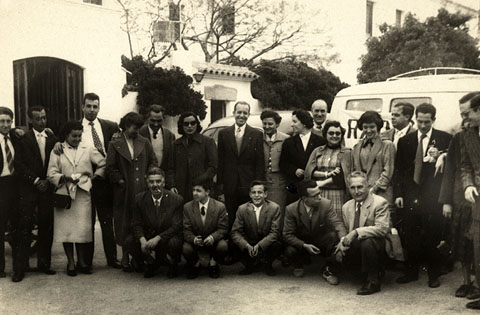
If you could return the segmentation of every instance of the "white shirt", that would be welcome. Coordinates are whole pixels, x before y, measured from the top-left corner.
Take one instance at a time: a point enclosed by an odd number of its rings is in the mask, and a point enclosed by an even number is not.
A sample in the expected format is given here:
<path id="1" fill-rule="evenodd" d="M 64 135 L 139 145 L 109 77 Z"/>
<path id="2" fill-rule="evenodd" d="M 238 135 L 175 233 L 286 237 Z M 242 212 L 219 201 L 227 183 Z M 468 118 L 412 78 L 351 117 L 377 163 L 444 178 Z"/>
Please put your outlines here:
<path id="1" fill-rule="evenodd" d="M 158 200 L 159 206 L 161 203 L 161 201 L 163 197 L 163 195 L 158 199 L 157 199 L 152 195 L 153 204 L 155 205 Z"/>
<path id="2" fill-rule="evenodd" d="M 39 132 L 34 129 L 33 130 L 34 134 L 38 144 L 43 164 L 45 164 L 45 151 L 46 139 L 48 136 L 44 130 L 41 132 Z"/>
<path id="3" fill-rule="evenodd" d="M 203 205 L 200 201 L 199 203 L 199 207 L 201 219 L 203 224 L 205 224 L 207 213 L 208 206 L 209 202 L 209 197 L 206 202 Z M 201 212 L 202 207 L 204 207 L 205 213 L 205 215 L 202 215 Z"/>
<path id="4" fill-rule="evenodd" d="M 90 125 L 90 121 L 84 118 L 82 120 L 83 131 L 82 138 L 80 145 L 83 146 L 89 147 L 93 147 L 95 148 L 94 142 L 93 140 L 92 129 Z M 102 129 L 99 121 L 97 117 L 93 122 L 94 124 L 95 131 L 96 131 L 99 137 L 100 141 L 102 145 L 103 152 L 107 152 L 105 149 L 104 138 Z"/>
<path id="5" fill-rule="evenodd" d="M 152 147 L 157 158 L 158 164 L 158 166 L 161 166 L 163 159 L 163 150 L 164 146 L 163 139 L 163 131 L 160 127 L 157 133 L 156 138 L 154 138 L 154 133 L 152 129 L 151 129 L 149 125 L 148 128 L 150 135 Z"/>
<path id="6" fill-rule="evenodd" d="M 303 145 L 304 150 L 305 152 L 311 135 L 311 131 L 308 132 L 308 133 L 304 135 L 300 134 L 299 135 Z"/>
<path id="7" fill-rule="evenodd" d="M 274 134 L 270 137 L 269 135 L 265 134 L 265 137 L 266 141 L 270 141 L 274 142 L 276 139 L 276 135 L 278 134 L 276 133 Z"/>
<path id="8" fill-rule="evenodd" d="M 428 144 L 429 144 L 432 133 L 432 127 L 427 133 L 425 138 L 424 138 L 422 143 L 423 149 L 423 155 L 425 158 L 426 152 L 427 154 Z M 418 141 L 420 141 L 422 134 L 419 130 L 417 133 L 417 137 Z"/>
<path id="9" fill-rule="evenodd" d="M 394 132 L 394 137 L 393 141 L 396 148 L 397 147 L 399 139 L 406 135 L 410 128 L 410 124 L 409 124 L 401 130 L 399 130 L 399 131 L 395 129 Z"/>
<path id="10" fill-rule="evenodd" d="M 1 177 L 12 175 L 9 169 L 6 156 L 5 145 L 5 136 L 2 134 L 0 134 L 0 144 L 2 152 L 3 158 L 3 168 L 1 173 L 0 176 Z M 7 142 L 13 158 L 15 157 L 15 153 L 13 145 L 10 139 Z"/>
<path id="11" fill-rule="evenodd" d="M 239 127 L 239 126 L 235 124 L 235 137 L 241 137 L 239 138 L 243 137 L 243 136 L 245 132 L 246 124 L 242 125 L 244 126 Z M 238 134 L 238 129 L 240 129 L 240 131 Z"/>
<path id="12" fill-rule="evenodd" d="M 313 208 L 309 206 L 304 202 L 304 206 L 307 214 L 311 217 L 312 210 Z"/>
<path id="13" fill-rule="evenodd" d="M 253 204 L 254 210 L 256 217 L 257 225 L 259 222 L 260 213 L 263 207 L 263 205 L 259 207 L 257 207 L 254 205 Z"/>

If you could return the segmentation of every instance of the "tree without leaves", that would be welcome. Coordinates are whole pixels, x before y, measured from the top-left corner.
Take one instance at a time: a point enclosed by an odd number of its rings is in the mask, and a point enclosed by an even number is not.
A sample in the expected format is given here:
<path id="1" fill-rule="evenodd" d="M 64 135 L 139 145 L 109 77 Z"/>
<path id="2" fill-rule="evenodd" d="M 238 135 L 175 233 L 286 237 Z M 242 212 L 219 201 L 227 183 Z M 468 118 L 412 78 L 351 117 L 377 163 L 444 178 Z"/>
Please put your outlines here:
<path id="1" fill-rule="evenodd" d="M 385 24 L 380 27 L 382 33 L 381 37 L 371 37 L 367 43 L 367 54 L 362 56 L 362 63 L 357 78 L 360 83 L 383 81 L 398 74 L 422 68 L 446 66 L 444 67 L 462 67 L 480 69 L 479 52 L 476 41 L 468 33 L 468 28 L 466 24 L 469 20 L 470 16 L 459 13 L 452 14 L 444 9 L 440 9 L 436 17 L 431 17 L 422 23 L 411 15 L 407 15 L 402 27 L 389 26 Z"/>
<path id="2" fill-rule="evenodd" d="M 310 110 L 312 102 L 318 99 L 324 99 L 330 107 L 334 98 L 338 91 L 348 86 L 348 84 L 341 82 L 339 78 L 329 71 L 322 69 L 315 69 L 310 67 L 305 63 L 293 60 L 275 61 L 267 61 L 263 60 L 258 65 L 250 68 L 261 77 L 252 82 L 252 95 L 261 101 L 263 107 L 266 107 L 279 110 L 288 110 L 294 108 L 299 108 Z"/>

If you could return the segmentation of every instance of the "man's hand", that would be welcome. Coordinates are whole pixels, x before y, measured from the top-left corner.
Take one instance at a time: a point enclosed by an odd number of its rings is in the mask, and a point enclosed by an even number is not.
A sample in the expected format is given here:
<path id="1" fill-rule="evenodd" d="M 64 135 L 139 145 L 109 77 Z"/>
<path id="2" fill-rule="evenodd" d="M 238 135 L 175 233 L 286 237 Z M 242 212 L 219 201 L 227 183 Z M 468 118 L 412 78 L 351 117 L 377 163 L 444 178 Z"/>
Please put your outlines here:
<path id="1" fill-rule="evenodd" d="M 125 180 L 121 179 L 118 181 L 118 185 L 122 188 L 125 187 Z"/>
<path id="2" fill-rule="evenodd" d="M 349 247 L 354 240 L 358 237 L 358 232 L 355 230 L 353 230 L 344 237 L 343 241 L 343 245 L 347 247 Z"/>
<path id="3" fill-rule="evenodd" d="M 300 178 L 303 177 L 304 173 L 304 170 L 302 169 L 298 169 L 295 171 L 295 175 Z"/>
<path id="4" fill-rule="evenodd" d="M 48 188 L 48 180 L 39 180 L 35 185 L 36 189 L 41 192 L 45 192 Z"/>
<path id="5" fill-rule="evenodd" d="M 180 193 L 178 191 L 177 188 L 173 187 L 170 189 L 173 193 L 178 194 Z"/>
<path id="6" fill-rule="evenodd" d="M 314 245 L 312 244 L 306 244 L 306 242 L 303 246 L 306 251 L 310 254 L 312 255 L 316 255 L 320 253 L 320 249 Z"/>
<path id="7" fill-rule="evenodd" d="M 255 251 L 254 247 L 249 244 L 247 244 L 247 250 L 250 257 L 255 257 L 256 254 Z"/>
<path id="8" fill-rule="evenodd" d="M 403 208 L 404 206 L 404 201 L 402 197 L 397 197 L 395 200 L 395 204 L 397 208 Z"/>
<path id="9" fill-rule="evenodd" d="M 199 235 L 200 236 L 195 236 L 193 241 L 194 243 L 194 245 L 199 246 L 203 246 L 204 244 L 204 242 L 201 236 Z"/>
<path id="10" fill-rule="evenodd" d="M 465 189 L 465 199 L 471 203 L 475 203 L 476 201 L 476 197 L 480 196 L 479 195 L 477 188 L 473 186 L 470 186 Z"/>
<path id="11" fill-rule="evenodd" d="M 333 171 L 329 172 L 327 172 L 327 177 L 333 177 L 339 174 L 340 174 L 341 170 L 340 167 L 336 167 Z"/>
<path id="12" fill-rule="evenodd" d="M 59 156 L 64 153 L 63 148 L 63 147 L 62 143 L 58 142 L 54 145 L 54 146 L 52 150 L 54 153 L 55 154 Z"/>
<path id="13" fill-rule="evenodd" d="M 162 238 L 158 235 L 148 241 L 149 245 L 148 245 L 150 250 L 154 250 L 158 245 L 161 239 Z"/>
<path id="14" fill-rule="evenodd" d="M 149 251 L 147 247 L 147 241 L 145 237 L 141 237 L 140 240 L 141 249 L 142 253 L 147 254 L 149 254 Z"/>
<path id="15" fill-rule="evenodd" d="M 438 158 L 435 165 L 435 170 L 434 177 L 439 173 L 443 173 L 445 164 L 445 160 L 447 156 L 447 153 L 442 153 Z"/>
<path id="16" fill-rule="evenodd" d="M 336 247 L 335 254 L 336 261 L 341 263 L 343 260 L 343 256 L 344 258 L 346 251 L 350 248 L 343 244 L 343 240 L 341 240 L 337 245 Z"/>
<path id="17" fill-rule="evenodd" d="M 205 239 L 204 241 L 203 239 L 203 244 L 206 246 L 212 246 L 214 243 L 214 239 L 212 235 L 210 235 L 206 238 Z"/>
<path id="18" fill-rule="evenodd" d="M 452 216 L 452 205 L 448 204 L 444 204 L 443 207 L 443 216 L 448 219 L 450 219 Z"/>
<path id="19" fill-rule="evenodd" d="M 14 130 L 14 131 L 16 138 L 21 138 L 25 135 L 25 131 L 21 129 L 17 128 L 15 129 Z"/>

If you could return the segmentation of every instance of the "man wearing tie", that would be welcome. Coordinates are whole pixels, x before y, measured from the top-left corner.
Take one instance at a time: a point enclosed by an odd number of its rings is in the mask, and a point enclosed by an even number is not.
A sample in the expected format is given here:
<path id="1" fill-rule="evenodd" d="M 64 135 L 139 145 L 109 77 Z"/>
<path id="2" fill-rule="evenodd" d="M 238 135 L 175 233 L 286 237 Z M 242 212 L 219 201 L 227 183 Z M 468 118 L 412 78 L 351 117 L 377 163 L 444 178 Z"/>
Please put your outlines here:
<path id="1" fill-rule="evenodd" d="M 429 287 L 435 288 L 440 285 L 439 279 L 442 258 L 437 248 L 442 237 L 443 227 L 442 205 L 438 201 L 443 174 L 436 171 L 435 165 L 440 154 L 446 152 L 452 136 L 445 132 L 432 128 L 436 115 L 436 110 L 433 105 L 424 103 L 417 106 L 415 114 L 419 131 L 409 133 L 399 140 L 395 161 L 394 184 L 395 203 L 405 221 L 404 225 L 405 231 L 404 243 L 408 256 L 406 273 L 397 279 L 397 283 L 406 283 L 418 280 L 419 265 L 422 259 L 427 262 Z"/>
<path id="2" fill-rule="evenodd" d="M 15 172 L 14 159 L 16 155 L 15 147 L 18 141 L 11 126 L 13 121 L 13 112 L 8 108 L 4 107 L 0 107 L 0 186 L 0 278 L 6 278 L 5 269 L 5 231 L 8 219 L 13 219 L 14 221 L 17 217 L 18 187 L 18 183 Z M 13 223 L 14 227 L 17 224 Z"/>
<path id="3" fill-rule="evenodd" d="M 250 114 L 250 104 L 240 101 L 235 104 L 233 114 L 235 118 L 235 124 L 220 131 L 218 137 L 218 161 L 217 184 L 219 184 L 219 189 L 225 194 L 225 202 L 229 218 L 229 228 L 233 225 L 238 207 L 249 200 L 249 185 L 254 180 L 263 180 L 265 177 L 265 168 L 263 142 L 263 136 L 262 132 L 253 128 L 247 124 L 247 120 Z"/>
<path id="4" fill-rule="evenodd" d="M 393 106 L 391 115 L 392 115 L 391 121 L 393 128 L 382 132 L 380 135 L 381 140 L 389 140 L 393 142 L 396 149 L 398 144 L 399 139 L 411 132 L 415 132 L 416 130 L 413 126 L 412 121 L 415 109 L 413 105 L 407 102 L 400 102 Z"/>
<path id="5" fill-rule="evenodd" d="M 117 258 L 117 252 L 113 229 L 113 188 L 107 179 L 98 178 L 93 181 L 92 196 L 92 207 L 93 213 L 92 217 L 95 222 L 95 212 L 97 213 L 101 228 L 104 250 L 108 266 L 115 268 L 121 268 Z M 82 120 L 83 132 L 81 145 L 90 146 L 95 147 L 105 158 L 109 143 L 115 133 L 119 132 L 119 128 L 117 124 L 111 121 L 97 118 L 100 108 L 100 101 L 99 96 L 94 93 L 87 93 L 84 97 L 82 109 L 84 116 Z M 94 242 L 87 244 L 87 257 L 86 261 L 91 267 L 94 253 Z"/>
<path id="6" fill-rule="evenodd" d="M 209 258 L 208 271 L 210 278 L 219 278 L 219 269 L 218 262 L 224 258 L 228 250 L 228 246 L 225 238 L 228 232 L 228 216 L 224 204 L 210 197 L 210 182 L 193 182 L 193 200 L 184 205 L 183 216 L 183 233 L 184 237 L 183 250 L 183 254 L 187 262 L 187 278 L 192 279 L 197 277 L 201 266 L 199 258 L 199 254 L 204 254 Z"/>
<path id="7" fill-rule="evenodd" d="M 158 161 L 158 166 L 165 171 L 168 169 L 168 161 L 176 136 L 167 129 L 162 127 L 162 123 L 164 119 L 165 108 L 162 105 L 154 104 L 149 107 L 148 123 L 138 130 L 140 135 L 150 140 L 154 151 Z"/>
<path id="8" fill-rule="evenodd" d="M 323 127 L 324 124 L 327 117 L 328 107 L 326 102 L 322 99 L 317 99 L 312 103 L 311 107 L 311 111 L 313 115 L 314 125 L 311 132 L 321 137 L 323 137 L 322 131 Z"/>
<path id="9" fill-rule="evenodd" d="M 11 281 L 18 282 L 23 279 L 30 252 L 31 234 L 34 223 L 35 209 L 37 207 L 38 238 L 37 243 L 38 270 L 51 276 L 56 272 L 50 269 L 51 261 L 51 249 L 53 241 L 53 206 L 52 201 L 53 187 L 46 178 L 46 174 L 51 151 L 57 141 L 56 137 L 45 132 L 47 122 L 46 109 L 41 106 L 31 106 L 28 110 L 29 121 L 32 127 L 21 140 L 17 147 L 17 157 L 15 161 L 15 165 L 20 184 L 20 192 L 18 231 L 17 239 L 18 249 L 14 259 L 14 274 Z"/>

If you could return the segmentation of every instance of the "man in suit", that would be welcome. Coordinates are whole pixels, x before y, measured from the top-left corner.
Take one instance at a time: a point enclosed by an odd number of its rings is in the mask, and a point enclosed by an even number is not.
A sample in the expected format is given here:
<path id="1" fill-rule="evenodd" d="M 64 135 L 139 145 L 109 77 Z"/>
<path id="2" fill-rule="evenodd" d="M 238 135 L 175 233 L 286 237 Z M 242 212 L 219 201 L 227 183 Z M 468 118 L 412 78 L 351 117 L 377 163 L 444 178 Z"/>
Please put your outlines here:
<path id="1" fill-rule="evenodd" d="M 480 136 L 479 132 L 480 120 L 480 94 L 467 101 L 459 104 L 462 117 L 469 123 L 469 128 L 464 133 L 460 147 L 461 162 L 460 169 L 464 192 L 465 199 L 472 204 L 472 220 L 473 240 L 475 268 L 475 275 L 478 287 L 480 284 L 480 202 L 479 198 L 480 180 Z M 466 307 L 472 309 L 480 309 L 480 299 L 467 304 Z"/>
<path id="2" fill-rule="evenodd" d="M 246 268 L 240 271 L 240 275 L 247 275 L 252 273 L 257 265 L 263 260 L 265 263 L 265 273 L 270 276 L 275 276 L 276 274 L 272 266 L 273 260 L 281 255 L 281 247 L 279 229 L 280 219 L 281 215 L 279 205 L 271 201 L 266 200 L 267 194 L 267 185 L 261 181 L 253 181 L 250 186 L 250 194 L 251 201 L 240 206 L 236 214 L 236 218 L 232 228 L 232 239 L 235 245 L 241 250 L 242 256 L 242 262 Z"/>
<path id="3" fill-rule="evenodd" d="M 129 249 L 136 261 L 145 263 L 145 269 L 144 278 L 152 278 L 155 274 L 155 268 L 160 262 L 165 261 L 168 263 L 169 267 L 167 274 L 167 278 L 173 278 L 177 276 L 177 265 L 180 260 L 182 251 L 182 212 L 183 198 L 179 195 L 164 189 L 165 177 L 164 171 L 157 167 L 152 167 L 147 173 L 147 181 L 148 191 L 143 192 L 136 195 L 132 218 L 133 237 L 129 237 L 127 242 Z"/>
<path id="4" fill-rule="evenodd" d="M 16 155 L 17 138 L 14 131 L 11 127 L 14 116 L 12 110 L 6 107 L 0 107 L 0 190 L 0 278 L 6 278 L 5 267 L 5 233 L 7 221 L 10 221 L 13 228 L 10 232 L 15 234 L 16 221 L 17 217 L 18 193 L 18 182 L 15 169 L 14 162 Z M 16 250 L 16 246 L 12 244 L 12 251 Z"/>
<path id="5" fill-rule="evenodd" d="M 162 170 L 166 171 L 168 167 L 168 160 L 175 140 L 175 136 L 167 129 L 162 127 L 162 123 L 164 119 L 164 115 L 165 109 L 162 105 L 154 104 L 149 107 L 148 122 L 139 130 L 139 134 L 146 138 L 150 140 L 151 143 L 158 161 L 158 165 Z"/>
<path id="6" fill-rule="evenodd" d="M 25 269 L 28 264 L 35 214 L 37 208 L 38 237 L 37 242 L 37 265 L 39 271 L 49 275 L 56 274 L 51 268 L 51 249 L 53 241 L 53 187 L 46 178 L 47 169 L 51 152 L 57 140 L 54 135 L 46 133 L 47 116 L 45 108 L 41 106 L 33 106 L 28 109 L 29 121 L 32 127 L 19 142 L 17 146 L 17 157 L 15 161 L 15 166 L 20 183 L 19 190 L 20 195 L 17 236 L 18 249 L 14 259 L 14 273 L 11 281 L 18 282 L 24 278 Z"/>
<path id="7" fill-rule="evenodd" d="M 113 187 L 107 179 L 97 178 L 93 180 L 92 197 L 92 209 L 93 213 L 92 217 L 94 221 L 96 217 L 95 213 L 97 213 L 102 233 L 102 238 L 104 250 L 108 266 L 115 268 L 121 268 L 117 258 L 117 252 L 113 227 Z M 84 116 L 82 120 L 83 130 L 81 145 L 95 147 L 105 158 L 107 152 L 109 143 L 113 136 L 120 131 L 117 124 L 108 120 L 98 118 L 100 107 L 100 99 L 98 95 L 94 93 L 88 93 L 84 95 L 82 110 Z M 94 241 L 85 245 L 87 248 L 86 254 L 87 256 L 86 261 L 91 267 L 94 253 Z"/>
<path id="8" fill-rule="evenodd" d="M 211 190 L 209 182 L 193 182 L 193 200 L 185 204 L 183 209 L 183 233 L 184 237 L 183 250 L 183 254 L 187 262 L 187 278 L 192 279 L 197 277 L 201 266 L 199 258 L 199 254 L 203 256 L 206 255 L 209 257 L 208 271 L 210 278 L 219 278 L 219 267 L 218 262 L 224 258 L 228 250 L 228 245 L 225 239 L 228 232 L 228 216 L 224 204 L 208 196 Z"/>
<path id="9" fill-rule="evenodd" d="M 229 229 L 233 224 L 238 207 L 249 200 L 249 185 L 254 180 L 264 180 L 265 176 L 265 170 L 262 132 L 248 125 L 247 121 L 250 114 L 250 104 L 240 101 L 235 104 L 233 114 L 235 118 L 235 124 L 220 131 L 218 137 L 218 163 L 217 182 L 220 191 L 223 191 L 225 198 L 225 202 L 229 218 Z"/>
<path id="10" fill-rule="evenodd" d="M 393 128 L 385 131 L 381 132 L 380 136 L 381 140 L 388 140 L 393 142 L 396 149 L 398 144 L 399 139 L 411 132 L 415 132 L 416 130 L 413 126 L 412 120 L 413 118 L 415 107 L 411 104 L 407 102 L 401 102 L 394 105 L 391 113 L 392 117 L 391 120 Z"/>
<path id="11" fill-rule="evenodd" d="M 287 206 L 283 231 L 283 238 L 287 246 L 285 251 L 285 255 L 294 265 L 293 275 L 301 278 L 304 274 L 303 265 L 309 262 L 311 256 L 320 255 L 327 258 L 326 266 L 324 266 L 322 276 L 329 284 L 336 285 L 340 282 L 335 274 L 338 270 L 338 265 L 335 261 L 334 254 L 336 244 L 346 235 L 346 230 L 341 218 L 337 217 L 330 200 L 326 199 L 320 197 L 320 191 L 315 181 L 310 179 L 306 179 L 297 184 L 297 188 L 300 199 L 293 203 Z"/>
<path id="12" fill-rule="evenodd" d="M 328 109 L 327 103 L 322 99 L 317 99 L 312 103 L 311 107 L 311 111 L 313 115 L 314 125 L 311 132 L 319 136 L 323 137 L 322 132 L 323 126 L 325 121 L 326 121 Z"/>
<path id="13" fill-rule="evenodd" d="M 336 255 L 337 261 L 341 262 L 345 265 L 360 266 L 362 273 L 365 277 L 363 285 L 357 292 L 358 295 L 369 295 L 380 291 L 380 274 L 383 270 L 383 260 L 385 256 L 385 237 L 388 231 L 390 219 L 388 201 L 382 197 L 374 194 L 369 191 L 367 179 L 367 175 L 360 171 L 354 171 L 348 177 L 349 190 L 353 199 L 349 200 L 343 205 L 342 210 L 343 221 L 348 230 L 348 234 L 340 240 L 337 246 Z"/>
<path id="14" fill-rule="evenodd" d="M 432 128 L 436 115 L 436 110 L 433 105 L 424 103 L 417 106 L 415 114 L 419 131 L 409 133 L 399 140 L 395 162 L 394 187 L 395 205 L 401 210 L 404 221 L 404 231 L 405 235 L 404 242 L 407 253 L 407 270 L 405 274 L 397 279 L 397 283 L 406 283 L 418 280 L 418 268 L 422 259 L 428 263 L 428 286 L 436 289 L 440 284 L 439 280 L 442 258 L 437 248 L 442 237 L 443 218 L 442 213 L 442 206 L 438 201 L 439 194 L 442 181 L 442 173 L 436 171 L 435 165 L 440 154 L 447 151 L 452 136 L 445 132 Z"/>
<path id="15" fill-rule="evenodd" d="M 321 136 L 312 133 L 313 124 L 313 119 L 309 112 L 304 110 L 297 110 L 292 113 L 292 128 L 295 134 L 295 135 L 285 140 L 283 144 L 280 159 L 280 169 L 287 178 L 287 205 L 296 201 L 299 197 L 296 191 L 296 184 L 304 179 L 304 172 L 309 158 L 314 149 L 322 145 L 326 144 L 326 140 Z"/>

